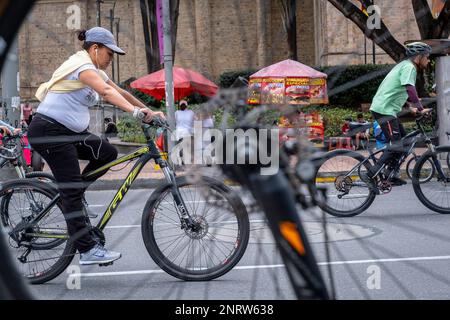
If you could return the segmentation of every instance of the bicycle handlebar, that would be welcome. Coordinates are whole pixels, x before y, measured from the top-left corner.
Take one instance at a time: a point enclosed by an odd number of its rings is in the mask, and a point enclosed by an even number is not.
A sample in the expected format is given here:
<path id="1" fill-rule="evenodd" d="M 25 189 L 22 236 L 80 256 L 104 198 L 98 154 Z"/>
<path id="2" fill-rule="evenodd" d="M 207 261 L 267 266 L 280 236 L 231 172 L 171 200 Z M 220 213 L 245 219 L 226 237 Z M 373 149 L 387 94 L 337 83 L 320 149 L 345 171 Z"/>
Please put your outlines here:
<path id="1" fill-rule="evenodd" d="M 157 117 L 153 117 L 151 121 L 147 123 L 146 123 L 143 121 L 141 125 L 141 127 L 147 140 L 147 141 L 152 139 L 148 131 L 151 127 L 156 127 L 163 128 L 163 129 L 171 131 L 171 130 L 168 123 L 165 119 L 155 116 Z"/>
<path id="2" fill-rule="evenodd" d="M 169 125 L 166 119 L 161 118 L 161 117 L 156 116 L 152 118 L 152 119 L 148 124 L 151 126 L 165 128 L 165 129 L 169 129 Z"/>

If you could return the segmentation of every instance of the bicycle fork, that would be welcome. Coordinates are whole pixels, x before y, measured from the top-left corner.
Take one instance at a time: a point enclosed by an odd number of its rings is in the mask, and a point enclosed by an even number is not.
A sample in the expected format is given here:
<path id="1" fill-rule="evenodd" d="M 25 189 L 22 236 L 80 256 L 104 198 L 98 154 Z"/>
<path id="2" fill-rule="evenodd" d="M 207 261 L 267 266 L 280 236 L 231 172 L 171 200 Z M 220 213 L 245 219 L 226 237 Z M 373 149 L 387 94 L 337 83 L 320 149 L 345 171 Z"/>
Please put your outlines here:
<path id="1" fill-rule="evenodd" d="M 436 155 L 436 149 L 434 145 L 430 143 L 428 143 L 428 147 L 431 152 L 432 161 L 437 171 L 438 177 L 438 181 L 443 181 L 441 182 L 449 183 L 450 181 L 450 179 L 446 177 L 446 176 L 443 170 L 440 162 Z"/>
<path id="2" fill-rule="evenodd" d="M 171 191 L 180 220 L 182 229 L 190 228 L 194 231 L 198 231 L 199 225 L 200 224 L 196 223 L 189 213 L 183 198 L 182 197 L 178 187 L 174 173 L 164 161 L 157 164 L 160 165 L 167 182 L 171 185 Z"/>

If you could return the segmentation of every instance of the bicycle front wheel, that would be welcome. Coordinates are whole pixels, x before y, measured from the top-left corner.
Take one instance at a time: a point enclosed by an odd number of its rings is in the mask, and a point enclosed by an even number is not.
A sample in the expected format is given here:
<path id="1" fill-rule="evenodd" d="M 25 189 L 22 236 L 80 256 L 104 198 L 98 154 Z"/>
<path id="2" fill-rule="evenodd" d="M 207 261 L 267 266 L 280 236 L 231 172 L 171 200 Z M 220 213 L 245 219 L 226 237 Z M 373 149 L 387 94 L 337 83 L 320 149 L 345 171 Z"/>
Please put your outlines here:
<path id="1" fill-rule="evenodd" d="M 426 165 L 427 170 L 424 170 L 420 176 L 420 182 L 423 183 L 430 181 L 433 177 L 435 173 L 434 163 L 433 162 L 431 158 L 428 158 L 428 162 Z M 414 168 L 416 164 L 416 162 L 419 158 L 419 156 L 415 155 L 407 162 L 406 166 L 406 170 L 408 177 L 412 180 Z"/>
<path id="2" fill-rule="evenodd" d="M 361 180 L 361 175 L 366 172 L 370 164 L 367 163 L 361 164 L 361 161 L 365 159 L 358 153 L 351 151 L 338 150 L 327 154 L 322 162 L 318 167 L 316 173 L 315 183 L 317 187 L 327 187 L 327 200 L 325 204 L 321 205 L 321 209 L 330 214 L 337 217 L 349 217 L 357 215 L 361 213 L 369 207 L 375 199 L 375 194 L 369 188 L 366 183 Z"/>
<path id="3" fill-rule="evenodd" d="M 16 264 L 21 273 L 33 284 L 44 283 L 53 279 L 63 272 L 73 259 L 76 250 L 72 242 L 68 241 L 67 224 L 61 209 L 61 203 L 57 202 L 34 226 L 27 226 L 43 209 L 47 207 L 58 194 L 57 190 L 50 184 L 30 179 L 10 180 L 3 184 L 0 194 L 1 203 L 0 214 L 2 225 L 9 237 L 8 242 L 11 250 L 16 258 Z M 17 233 L 12 231 L 18 227 L 23 226 Z"/>
<path id="4" fill-rule="evenodd" d="M 412 181 L 415 194 L 422 203 L 428 208 L 436 212 L 444 214 L 450 214 L 450 172 L 448 163 L 448 159 L 450 152 L 450 146 L 439 147 L 435 152 L 427 152 L 418 159 L 414 168 Z M 431 179 L 425 180 L 422 178 L 428 176 L 432 174 Z"/>
<path id="5" fill-rule="evenodd" d="M 158 266 L 170 275 L 183 280 L 204 281 L 211 280 L 221 276 L 231 270 L 239 261 L 243 255 L 247 246 L 249 238 L 249 221 L 247 211 L 241 199 L 232 193 L 231 189 L 219 181 L 208 177 L 202 177 L 199 181 L 191 182 L 185 177 L 177 177 L 176 182 L 187 211 L 197 226 L 196 228 L 182 226 L 170 185 L 166 184 L 158 188 L 152 195 L 145 206 L 142 218 L 142 233 L 145 245 L 150 255 Z"/>

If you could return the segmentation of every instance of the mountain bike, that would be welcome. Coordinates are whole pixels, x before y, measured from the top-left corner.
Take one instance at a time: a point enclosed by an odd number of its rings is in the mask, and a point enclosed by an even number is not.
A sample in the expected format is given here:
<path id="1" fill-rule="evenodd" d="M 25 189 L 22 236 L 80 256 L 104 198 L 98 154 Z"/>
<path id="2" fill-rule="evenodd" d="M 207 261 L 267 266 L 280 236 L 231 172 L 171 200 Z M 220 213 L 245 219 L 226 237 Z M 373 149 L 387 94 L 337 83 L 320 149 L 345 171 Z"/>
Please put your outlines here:
<path id="1" fill-rule="evenodd" d="M 318 157 L 315 161 L 317 167 L 315 181 L 316 185 L 328 187 L 328 198 L 322 209 L 333 216 L 340 217 L 349 217 L 358 215 L 370 207 L 374 200 L 376 195 L 360 177 L 378 161 L 377 156 L 385 151 L 386 147 L 373 151 L 367 157 L 357 152 L 346 150 L 334 150 Z M 422 203 L 434 211 L 442 213 L 450 213 L 450 207 L 437 206 L 426 199 L 423 188 L 432 185 L 435 178 L 440 183 L 447 184 L 449 157 L 447 147 L 436 147 L 432 142 L 431 138 L 424 129 L 423 122 L 427 120 L 429 116 L 423 115 L 415 119 L 417 129 L 403 137 L 401 141 L 404 149 L 400 157 L 384 164 L 376 175 L 375 182 L 382 195 L 391 193 L 393 186 L 390 181 L 400 169 L 401 166 L 411 154 L 419 141 L 423 140 L 429 150 L 418 158 L 413 158 L 408 162 L 410 166 L 415 161 L 412 177 L 412 182 L 416 195 Z"/>
<path id="2" fill-rule="evenodd" d="M 245 206 L 240 198 L 228 187 L 218 180 L 204 176 L 193 179 L 186 177 L 176 177 L 174 172 L 162 156 L 147 130 L 153 126 L 168 127 L 163 121 L 155 119 L 150 125 L 142 125 L 148 143 L 143 147 L 82 176 L 87 181 L 99 173 L 120 164 L 137 160 L 96 226 L 91 225 L 89 219 L 86 219 L 90 231 L 100 244 L 106 243 L 103 231 L 144 166 L 152 158 L 160 167 L 166 179 L 151 195 L 147 201 L 142 216 L 141 232 L 146 249 L 158 266 L 172 276 L 185 280 L 205 281 L 217 278 L 231 270 L 243 256 L 249 240 L 249 220 Z M 67 225 L 61 209 L 61 203 L 58 192 L 53 183 L 43 183 L 34 179 L 21 179 L 5 182 L 0 191 L 0 197 L 7 200 L 1 202 L 0 217 L 3 225 L 7 230 L 10 246 L 15 250 L 19 267 L 31 283 L 37 284 L 49 281 L 61 274 L 72 261 L 76 253 L 73 240 L 67 233 Z"/>

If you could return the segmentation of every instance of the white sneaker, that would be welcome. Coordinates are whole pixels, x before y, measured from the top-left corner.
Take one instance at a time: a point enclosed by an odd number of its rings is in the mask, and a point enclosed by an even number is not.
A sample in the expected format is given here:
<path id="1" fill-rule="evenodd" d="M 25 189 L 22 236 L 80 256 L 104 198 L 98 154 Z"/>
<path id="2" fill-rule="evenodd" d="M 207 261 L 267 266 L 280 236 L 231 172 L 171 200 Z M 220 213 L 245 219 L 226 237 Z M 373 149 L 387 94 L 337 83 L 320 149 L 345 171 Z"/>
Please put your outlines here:
<path id="1" fill-rule="evenodd" d="M 121 253 L 116 252 L 112 251 L 109 251 L 99 244 L 96 244 L 92 249 L 84 253 L 80 253 L 80 262 L 79 260 L 80 265 L 106 264 L 112 263 L 112 262 L 121 258 Z"/>

